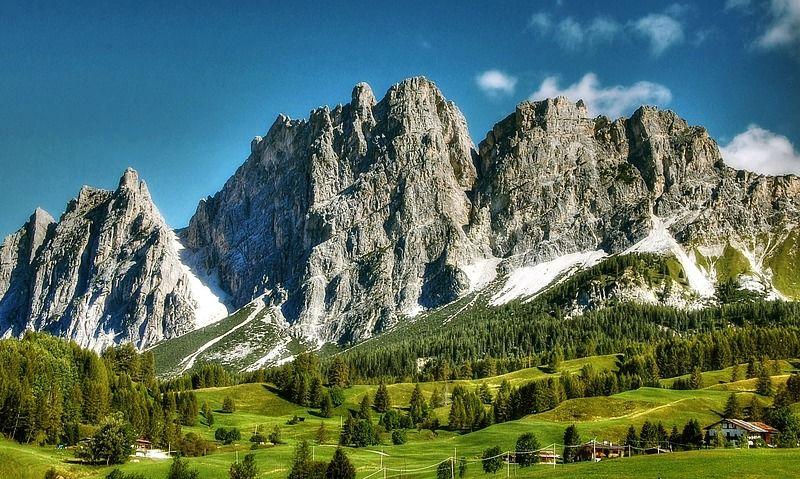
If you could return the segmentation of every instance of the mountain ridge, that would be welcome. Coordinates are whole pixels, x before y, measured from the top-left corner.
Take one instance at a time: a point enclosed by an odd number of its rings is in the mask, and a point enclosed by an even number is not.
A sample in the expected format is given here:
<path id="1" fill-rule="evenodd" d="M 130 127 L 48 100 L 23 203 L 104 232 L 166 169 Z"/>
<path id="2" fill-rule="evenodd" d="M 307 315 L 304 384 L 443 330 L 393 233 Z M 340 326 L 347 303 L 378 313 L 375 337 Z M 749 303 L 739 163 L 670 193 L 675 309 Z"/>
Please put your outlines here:
<path id="1" fill-rule="evenodd" d="M 637 251 L 662 253 L 674 257 L 687 280 L 677 305 L 696 308 L 717 301 L 715 288 L 725 280 L 768 297 L 790 299 L 800 295 L 796 272 L 799 178 L 792 176 L 771 177 L 725 167 L 717 145 L 703 127 L 691 126 L 672 111 L 640 106 L 629 118 L 590 117 L 582 100 L 574 103 L 563 97 L 519 104 L 513 113 L 500 120 L 477 146 L 470 137 L 463 114 L 429 80 L 418 76 L 393 85 L 379 102 L 365 82 L 354 86 L 350 104 L 314 109 L 305 121 L 279 115 L 264 137 L 253 138 L 250 156 L 217 193 L 202 200 L 180 238 L 162 247 L 183 283 L 197 280 L 174 297 L 188 299 L 178 321 L 149 336 L 129 331 L 117 340 L 135 340 L 140 347 L 210 323 L 197 320 L 199 301 L 191 302 L 197 288 L 207 288 L 213 303 L 238 309 L 261 297 L 273 323 L 311 343 L 358 341 L 384 331 L 427 309 L 437 308 L 498 281 L 506 282 L 494 298 L 500 303 L 538 293 L 572 272 L 589 267 L 605 256 Z M 18 231 L 3 243 L 4 264 L 24 264 L 25 254 L 10 254 L 23 238 Z M 40 212 L 32 236 L 40 239 L 50 223 Z M 106 194 L 83 188 L 76 203 L 96 196 L 106 201 Z M 8 285 L 0 273 L 1 301 L 11 304 Z M 164 315 L 150 314 L 146 320 L 162 321 Z M 524 283 L 533 275 L 540 284 Z M 644 299 L 657 297 L 643 290 Z"/>

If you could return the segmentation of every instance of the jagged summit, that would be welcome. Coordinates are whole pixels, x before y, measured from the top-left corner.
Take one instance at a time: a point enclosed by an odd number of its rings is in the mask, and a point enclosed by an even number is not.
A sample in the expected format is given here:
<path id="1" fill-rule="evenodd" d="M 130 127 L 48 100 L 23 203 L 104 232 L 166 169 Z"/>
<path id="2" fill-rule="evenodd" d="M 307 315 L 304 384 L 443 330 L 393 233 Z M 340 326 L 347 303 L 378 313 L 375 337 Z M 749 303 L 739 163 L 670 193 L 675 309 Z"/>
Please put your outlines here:
<path id="1" fill-rule="evenodd" d="M 23 228 L 6 239 L 0 249 L 0 333 L 17 335 L 28 329 L 45 330 L 74 339 L 81 345 L 98 348 L 124 340 L 131 340 L 138 346 L 145 346 L 166 337 L 171 337 L 193 329 L 195 318 L 195 301 L 173 243 L 173 233 L 166 225 L 135 170 L 128 168 L 121 177 L 117 190 L 112 191 L 83 186 L 75 199 L 71 200 L 58 222 L 41 209 L 37 209 Z"/>
<path id="2" fill-rule="evenodd" d="M 795 177 L 767 177 L 725 167 L 716 144 L 703 127 L 692 126 L 673 112 L 644 105 L 627 118 L 590 117 L 584 102 L 560 98 L 521 102 L 510 115 L 496 123 L 476 148 L 460 110 L 428 79 L 416 76 L 391 86 L 378 101 L 367 83 L 356 84 L 348 104 L 313 109 L 305 120 L 279 115 L 266 133 L 251 140 L 251 154 L 218 192 L 200 201 L 188 227 L 177 236 L 167 228 L 136 171 L 126 169 L 115 192 L 84 187 L 57 224 L 40 212 L 3 243 L 0 270 L 0 324 L 15 335 L 27 328 L 52 330 L 95 346 L 132 338 L 140 347 L 214 320 L 229 301 L 234 309 L 259 301 L 259 324 L 272 324 L 312 342 L 357 340 L 378 333 L 422 312 L 471 293 L 491 295 L 491 305 L 535 294 L 569 274 L 611 256 L 647 251 L 670 256 L 679 266 L 677 286 L 657 291 L 634 277 L 628 285 L 595 297 L 589 291 L 575 299 L 574 311 L 597 306 L 609 296 L 695 308 L 716 301 L 715 287 L 729 281 L 769 297 L 800 298 L 792 259 L 798 255 L 796 225 L 800 224 L 800 181 Z"/>

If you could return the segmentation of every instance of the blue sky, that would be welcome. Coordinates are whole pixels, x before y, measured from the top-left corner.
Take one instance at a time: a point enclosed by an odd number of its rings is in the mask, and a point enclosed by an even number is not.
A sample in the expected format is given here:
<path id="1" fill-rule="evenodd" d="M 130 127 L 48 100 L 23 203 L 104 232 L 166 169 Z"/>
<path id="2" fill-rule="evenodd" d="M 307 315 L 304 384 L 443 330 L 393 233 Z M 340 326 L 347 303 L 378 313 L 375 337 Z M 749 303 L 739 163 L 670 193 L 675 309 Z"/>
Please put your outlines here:
<path id="1" fill-rule="evenodd" d="M 57 217 L 83 184 L 112 188 L 127 165 L 139 170 L 170 226 L 184 227 L 201 197 L 214 193 L 246 158 L 252 136 L 263 134 L 280 112 L 304 118 L 312 107 L 348 102 L 354 83 L 368 81 L 379 99 L 390 85 L 410 76 L 426 75 L 463 110 L 476 143 L 519 102 L 532 97 L 559 94 L 586 98 L 593 113 L 630 114 L 640 102 L 672 108 L 694 124 L 703 124 L 723 146 L 727 161 L 756 170 L 777 173 L 799 171 L 800 118 L 800 0 L 734 0 L 691 3 L 547 1 L 537 2 L 371 2 L 360 5 L 348 2 L 161 2 L 0 2 L 0 235 L 12 233 L 38 205 Z"/>

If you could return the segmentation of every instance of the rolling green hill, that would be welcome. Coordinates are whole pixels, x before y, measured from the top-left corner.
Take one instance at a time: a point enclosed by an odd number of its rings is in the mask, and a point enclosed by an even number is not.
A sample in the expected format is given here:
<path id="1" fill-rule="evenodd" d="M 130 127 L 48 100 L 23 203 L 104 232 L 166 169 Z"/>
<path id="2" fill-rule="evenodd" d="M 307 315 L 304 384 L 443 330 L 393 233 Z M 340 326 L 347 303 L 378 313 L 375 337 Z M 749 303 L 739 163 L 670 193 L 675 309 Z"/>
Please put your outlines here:
<path id="1" fill-rule="evenodd" d="M 680 428 L 690 419 L 698 419 L 703 426 L 718 420 L 730 393 L 725 388 L 748 391 L 737 383 L 725 383 L 725 370 L 704 373 L 705 378 L 719 378 L 715 383 L 702 390 L 681 390 L 642 388 L 605 397 L 579 398 L 565 401 L 554 409 L 465 434 L 448 431 L 410 430 L 407 444 L 394 446 L 385 434 L 379 446 L 346 450 L 358 469 L 358 478 L 364 478 L 384 467 L 394 470 L 424 468 L 454 454 L 476 462 L 486 447 L 498 445 L 505 450 L 512 450 L 517 436 L 525 432 L 534 432 L 543 446 L 561 442 L 564 430 L 569 424 L 576 424 L 583 440 L 594 438 L 620 443 L 630 425 L 641 427 L 645 420 L 663 423 L 668 430 L 674 424 Z M 332 456 L 342 416 L 350 409 L 357 409 L 363 394 L 375 394 L 375 385 L 356 385 L 345 390 L 345 401 L 328 420 L 318 417 L 315 410 L 299 406 L 283 399 L 270 384 L 252 383 L 194 391 L 200 404 L 206 400 L 215 412 L 215 426 L 209 429 L 200 420 L 196 426 L 183 428 L 183 433 L 194 432 L 212 441 L 216 427 L 238 427 L 243 433 L 242 441 L 222 447 L 208 456 L 188 459 L 191 465 L 199 470 L 201 479 L 226 478 L 229 464 L 250 451 L 249 433 L 256 430 L 266 434 L 276 426 L 281 428 L 284 444 L 254 450 L 262 478 L 281 478 L 286 476 L 295 445 L 302 439 L 313 440 L 317 428 L 324 422 L 332 436 L 327 443 L 315 446 L 315 458 L 325 460 Z M 687 477 L 716 477 L 712 471 L 735 467 L 742 477 L 778 477 L 800 465 L 800 454 L 795 450 L 709 450 L 651 457 L 638 457 L 604 461 L 599 464 L 558 465 L 555 470 L 544 466 L 510 471 L 520 477 L 650 477 Z M 70 452 L 49 447 L 31 446 L 0 440 L 0 476 L 27 479 L 41 478 L 48 467 L 53 466 L 70 478 L 103 478 L 112 468 L 83 466 L 70 463 Z M 588 363 L 599 369 L 614 369 L 617 365 L 616 356 L 610 355 L 563 362 L 557 373 L 531 368 L 480 380 L 421 383 L 422 394 L 429 396 L 435 388 L 454 387 L 457 383 L 470 388 L 486 383 L 495 389 L 503 380 L 523 382 L 565 372 L 575 372 Z M 165 477 L 170 462 L 138 459 L 119 467 L 124 471 L 141 473 L 148 477 Z M 394 407 L 405 407 L 414 385 L 409 382 L 388 385 Z M 234 398 L 236 411 L 230 414 L 220 412 L 225 397 Z M 471 464 L 469 477 L 484 477 L 477 462 Z M 435 469 L 425 469 L 413 477 L 435 477 Z M 435 412 L 446 421 L 448 410 L 445 406 Z M 293 425 L 286 424 L 294 416 L 303 417 L 303 421 Z M 783 363 L 783 369 L 791 369 L 790 363 Z M 754 393 L 742 392 L 745 397 Z"/>

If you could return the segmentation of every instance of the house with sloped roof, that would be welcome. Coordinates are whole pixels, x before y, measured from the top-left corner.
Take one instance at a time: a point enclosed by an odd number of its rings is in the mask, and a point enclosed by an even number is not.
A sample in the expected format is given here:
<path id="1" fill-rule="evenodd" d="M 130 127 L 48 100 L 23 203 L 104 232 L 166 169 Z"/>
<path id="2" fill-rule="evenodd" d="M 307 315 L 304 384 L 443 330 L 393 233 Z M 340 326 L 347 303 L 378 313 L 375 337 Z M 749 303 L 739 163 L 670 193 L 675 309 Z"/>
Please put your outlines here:
<path id="1" fill-rule="evenodd" d="M 753 445 L 755 440 L 762 439 L 765 443 L 769 445 L 773 444 L 774 438 L 780 431 L 762 422 L 750 422 L 739 419 L 725 418 L 704 428 L 710 441 L 714 439 L 718 431 L 725 436 L 725 440 L 741 442 L 746 439 L 748 445 Z"/>

